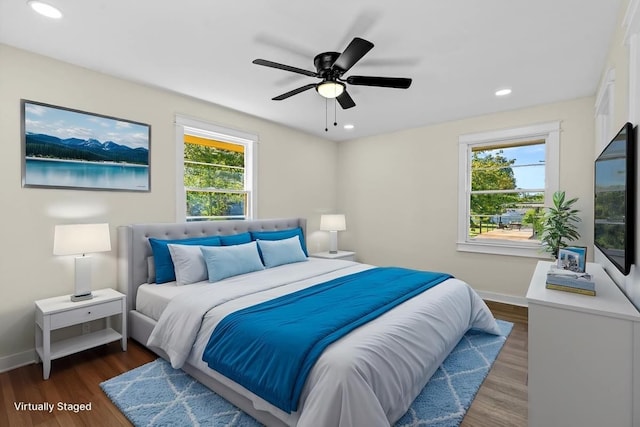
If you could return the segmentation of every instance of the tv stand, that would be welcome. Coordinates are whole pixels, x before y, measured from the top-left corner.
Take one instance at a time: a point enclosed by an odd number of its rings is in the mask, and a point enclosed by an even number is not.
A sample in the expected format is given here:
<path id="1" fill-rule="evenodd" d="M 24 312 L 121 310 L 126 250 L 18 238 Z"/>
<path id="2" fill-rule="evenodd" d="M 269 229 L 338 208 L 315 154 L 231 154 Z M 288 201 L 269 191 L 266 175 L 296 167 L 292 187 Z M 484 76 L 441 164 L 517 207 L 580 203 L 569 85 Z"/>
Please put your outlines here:
<path id="1" fill-rule="evenodd" d="M 599 264 L 587 263 L 587 272 L 593 275 L 596 286 L 596 296 L 589 296 L 560 291 L 545 289 L 546 274 L 553 262 L 539 261 L 533 274 L 527 294 L 529 322 L 528 343 L 528 373 L 529 427 L 568 426 L 596 427 L 607 426 L 640 426 L 640 365 L 640 314 Z"/>

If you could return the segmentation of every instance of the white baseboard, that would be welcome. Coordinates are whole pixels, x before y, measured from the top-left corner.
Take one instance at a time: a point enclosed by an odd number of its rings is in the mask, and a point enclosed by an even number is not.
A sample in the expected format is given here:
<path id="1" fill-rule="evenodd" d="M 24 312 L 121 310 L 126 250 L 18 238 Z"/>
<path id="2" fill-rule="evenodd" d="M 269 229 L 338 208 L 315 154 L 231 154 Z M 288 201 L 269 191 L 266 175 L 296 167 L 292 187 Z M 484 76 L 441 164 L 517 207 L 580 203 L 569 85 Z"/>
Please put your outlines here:
<path id="1" fill-rule="evenodd" d="M 481 298 L 485 300 L 519 306 L 528 307 L 527 301 L 525 297 L 521 297 L 510 295 L 503 294 L 487 291 L 481 291 L 476 291 Z"/>
<path id="2" fill-rule="evenodd" d="M 0 357 L 0 373 L 3 372 L 10 371 L 10 370 L 36 362 L 36 354 L 34 349 L 2 357 Z"/>

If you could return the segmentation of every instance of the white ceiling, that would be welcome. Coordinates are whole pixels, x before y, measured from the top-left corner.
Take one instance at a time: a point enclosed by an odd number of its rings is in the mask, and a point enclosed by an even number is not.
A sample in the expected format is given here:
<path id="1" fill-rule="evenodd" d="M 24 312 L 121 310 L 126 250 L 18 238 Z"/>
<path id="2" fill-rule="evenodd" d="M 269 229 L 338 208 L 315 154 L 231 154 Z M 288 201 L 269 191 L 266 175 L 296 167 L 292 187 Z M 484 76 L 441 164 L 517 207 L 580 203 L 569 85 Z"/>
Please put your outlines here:
<path id="1" fill-rule="evenodd" d="M 35 14 L 23 0 L 0 0 L 0 42 L 115 76 L 164 88 L 237 110 L 332 140 L 345 140 L 478 115 L 594 95 L 597 88 L 616 25 L 622 0 L 405 0 L 396 2 L 363 0 L 337 1 L 250 0 L 236 1 L 191 0 L 49 0 L 63 11 L 65 17 L 57 22 Z M 312 89 L 280 102 L 270 98 L 318 79 L 252 64 L 252 59 L 261 58 L 314 71 L 313 56 L 324 51 L 342 51 L 355 36 L 369 40 L 376 46 L 345 75 L 412 77 L 413 85 L 407 90 L 357 86 L 347 88 L 357 106 L 346 111 L 337 106 L 338 127 L 333 127 L 333 100 L 329 104 L 329 132 L 325 132 L 325 100 Z M 495 90 L 510 86 L 514 92 L 505 98 L 495 98 Z M 348 132 L 341 126 L 349 122 L 356 128 Z"/>

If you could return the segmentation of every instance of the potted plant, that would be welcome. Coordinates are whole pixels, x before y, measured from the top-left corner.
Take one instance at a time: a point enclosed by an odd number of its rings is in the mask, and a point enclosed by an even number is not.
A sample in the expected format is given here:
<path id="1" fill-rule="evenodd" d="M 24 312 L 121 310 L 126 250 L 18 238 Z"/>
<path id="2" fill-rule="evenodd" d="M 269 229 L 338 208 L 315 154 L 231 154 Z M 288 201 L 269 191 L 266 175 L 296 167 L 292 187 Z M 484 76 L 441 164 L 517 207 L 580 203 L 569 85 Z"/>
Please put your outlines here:
<path id="1" fill-rule="evenodd" d="M 567 200 L 564 191 L 556 191 L 553 195 L 553 206 L 546 209 L 543 219 L 543 227 L 541 237 L 542 247 L 544 251 L 550 253 L 554 259 L 557 259 L 559 249 L 569 246 L 565 242 L 580 239 L 576 224 L 582 220 L 577 215 L 579 211 L 572 206 L 577 202 L 577 198 Z"/>

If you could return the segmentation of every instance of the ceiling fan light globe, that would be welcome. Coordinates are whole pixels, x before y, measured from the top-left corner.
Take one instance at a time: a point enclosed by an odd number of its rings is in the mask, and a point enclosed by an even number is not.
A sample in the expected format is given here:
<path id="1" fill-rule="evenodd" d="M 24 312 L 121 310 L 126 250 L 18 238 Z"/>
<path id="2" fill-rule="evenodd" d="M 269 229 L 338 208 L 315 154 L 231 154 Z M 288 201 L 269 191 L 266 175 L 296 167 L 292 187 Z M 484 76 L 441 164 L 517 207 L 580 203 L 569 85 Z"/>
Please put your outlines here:
<path id="1" fill-rule="evenodd" d="M 344 92 L 345 88 L 344 84 L 340 82 L 330 81 L 326 81 L 317 85 L 316 88 L 317 92 L 322 96 L 326 98 L 332 99 L 338 97 Z"/>

